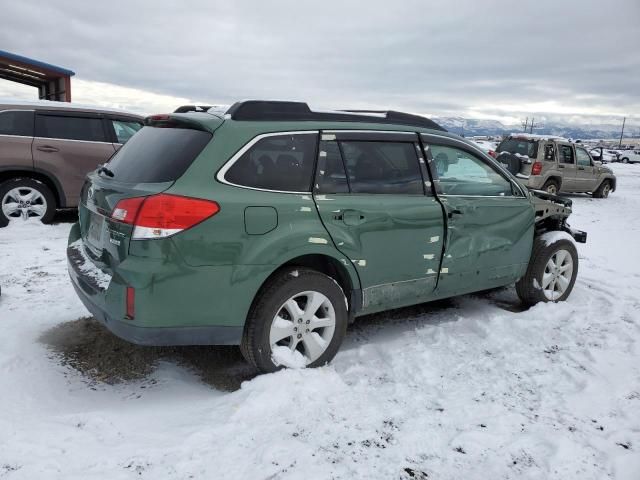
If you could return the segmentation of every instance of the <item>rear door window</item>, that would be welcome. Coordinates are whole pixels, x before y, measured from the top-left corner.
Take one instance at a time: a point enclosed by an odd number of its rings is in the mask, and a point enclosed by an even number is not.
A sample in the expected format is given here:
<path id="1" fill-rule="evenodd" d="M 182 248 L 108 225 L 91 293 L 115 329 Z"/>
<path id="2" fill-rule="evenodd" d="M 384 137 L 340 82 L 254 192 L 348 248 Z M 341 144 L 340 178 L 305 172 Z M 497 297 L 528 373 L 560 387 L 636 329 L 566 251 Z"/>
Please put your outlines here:
<path id="1" fill-rule="evenodd" d="M 558 147 L 559 159 L 560 163 L 567 164 L 575 164 L 574 157 L 573 148 L 569 145 L 559 145 Z"/>
<path id="2" fill-rule="evenodd" d="M 0 113 L 0 135 L 29 136 L 33 136 L 34 118 L 34 111 L 5 111 Z"/>
<path id="3" fill-rule="evenodd" d="M 346 172 L 340 152 L 339 144 L 335 141 L 321 141 L 319 151 L 315 190 L 319 194 L 348 193 L 349 189 Z"/>
<path id="4" fill-rule="evenodd" d="M 117 142 L 123 144 L 127 142 L 132 136 L 142 128 L 142 123 L 133 121 L 115 120 L 110 120 L 113 126 L 116 136 Z"/>
<path id="5" fill-rule="evenodd" d="M 424 191 L 415 144 L 408 142 L 364 141 L 339 141 L 340 147 L 347 173 L 351 193 L 386 194 L 408 194 L 423 195 Z"/>
<path id="6" fill-rule="evenodd" d="M 282 134 L 267 136 L 260 139 L 231 164 L 222 178 L 232 184 L 251 188 L 287 192 L 310 192 L 316 156 L 317 133 L 296 133 L 294 134 Z"/>
<path id="7" fill-rule="evenodd" d="M 127 183 L 151 183 L 173 181 L 180 177 L 192 163 L 212 138 L 212 134 L 198 130 L 178 128 L 166 128 L 144 127 L 116 152 L 109 162 L 108 167 L 114 174 L 115 180 Z"/>
<path id="8" fill-rule="evenodd" d="M 86 117 L 82 116 L 76 117 L 38 114 L 36 117 L 36 136 L 45 138 L 105 142 L 107 141 L 102 120 L 96 117 Z"/>

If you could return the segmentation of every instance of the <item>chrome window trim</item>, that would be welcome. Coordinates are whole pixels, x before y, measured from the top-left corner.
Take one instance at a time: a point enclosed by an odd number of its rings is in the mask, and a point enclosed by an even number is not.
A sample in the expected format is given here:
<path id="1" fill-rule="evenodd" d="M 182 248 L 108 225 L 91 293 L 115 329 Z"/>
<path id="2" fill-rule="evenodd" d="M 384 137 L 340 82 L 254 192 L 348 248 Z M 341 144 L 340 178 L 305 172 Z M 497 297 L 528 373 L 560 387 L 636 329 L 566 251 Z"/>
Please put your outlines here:
<path id="1" fill-rule="evenodd" d="M 19 138 L 24 138 L 33 140 L 34 137 L 25 135 L 21 135 L 5 134 L 0 134 L 0 137 L 4 137 Z"/>
<path id="2" fill-rule="evenodd" d="M 216 179 L 220 182 L 231 186 L 258 191 L 262 191 L 276 193 L 303 194 L 312 194 L 311 190 L 305 191 L 288 191 L 267 189 L 236 184 L 227 180 L 225 176 L 229 169 L 234 165 L 236 161 L 254 145 L 259 141 L 265 138 L 284 135 L 290 135 L 319 134 L 320 130 L 306 130 L 302 131 L 290 131 L 272 132 L 260 134 L 254 137 L 250 140 L 227 161 L 219 170 L 216 175 Z"/>
<path id="3" fill-rule="evenodd" d="M 522 196 L 492 196 L 498 198 L 528 198 L 528 194 L 523 189 L 519 183 L 511 178 L 513 175 L 494 159 L 490 160 L 500 171 L 505 179 L 515 186 Z M 468 148 L 470 147 L 483 155 L 488 157 L 488 155 L 478 147 L 470 145 L 455 138 L 447 136 L 435 134 L 421 132 L 420 135 L 423 140 L 427 140 L 427 138 L 422 138 L 428 136 L 442 138 L 459 144 Z M 469 197 L 482 198 L 493 197 L 491 196 L 486 196 L 478 195 Z M 448 195 L 451 196 L 470 196 L 468 195 Z M 437 195 L 446 195 L 441 193 L 440 193 Z"/>
<path id="4" fill-rule="evenodd" d="M 347 129 L 342 130 L 322 130 L 322 134 L 351 133 L 362 133 L 379 134 L 377 133 L 384 134 L 398 134 L 415 135 L 420 132 L 403 131 L 381 130 L 367 130 Z"/>
<path id="5" fill-rule="evenodd" d="M 36 140 L 54 140 L 70 142 L 91 143 L 97 143 L 104 144 L 113 145 L 113 142 L 97 141 L 80 140 L 52 137 L 33 137 L 35 141 Z"/>

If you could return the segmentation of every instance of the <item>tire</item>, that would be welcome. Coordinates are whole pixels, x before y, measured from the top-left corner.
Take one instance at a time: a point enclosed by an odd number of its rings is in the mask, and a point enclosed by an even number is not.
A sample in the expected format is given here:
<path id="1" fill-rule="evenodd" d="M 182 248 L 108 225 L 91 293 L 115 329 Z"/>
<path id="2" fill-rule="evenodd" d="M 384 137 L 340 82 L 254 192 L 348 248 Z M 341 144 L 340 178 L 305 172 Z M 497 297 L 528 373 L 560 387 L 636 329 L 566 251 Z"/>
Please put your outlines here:
<path id="1" fill-rule="evenodd" d="M 623 157 L 625 158 L 622 158 L 622 163 L 629 163 L 629 159 L 627 157 Z"/>
<path id="2" fill-rule="evenodd" d="M 557 195 L 559 192 L 559 186 L 557 181 L 551 179 L 546 181 L 542 188 L 542 190 L 546 191 L 548 193 L 553 195 Z"/>
<path id="3" fill-rule="evenodd" d="M 286 366 L 300 366 L 315 367 L 327 364 L 336 354 L 346 333 L 348 314 L 345 295 L 341 287 L 330 277 L 317 271 L 305 268 L 288 268 L 279 273 L 261 289 L 254 300 L 246 322 L 241 346 L 241 351 L 248 362 L 264 373 L 274 372 Z M 280 331 L 274 329 L 272 338 L 272 328 L 277 315 L 288 324 L 283 323 Z M 312 297 L 316 302 L 325 299 L 314 312 L 308 309 L 308 303 Z M 297 323 L 295 311 L 291 313 L 290 302 L 295 302 L 299 309 Z M 281 363 L 273 357 L 290 358 L 293 364 Z M 309 323 L 311 318 L 315 318 L 319 325 L 325 326 L 313 328 L 313 323 Z M 275 339 L 274 347 L 279 347 L 277 352 L 274 356 L 271 339 Z M 332 315 L 334 320 L 333 329 L 331 325 Z M 282 335 L 286 335 L 279 340 L 275 340 Z M 313 348 L 307 351 L 307 345 Z M 324 348 L 321 354 L 319 348 Z M 295 350 L 290 349 L 294 345 Z"/>
<path id="4" fill-rule="evenodd" d="M 24 177 L 26 178 L 16 178 L 8 180 L 0 184 L 0 227 L 6 226 L 11 219 L 28 218 L 38 218 L 44 223 L 49 223 L 52 221 L 56 211 L 56 203 L 54 195 L 48 187 L 43 183 L 37 180 Z M 22 208 L 12 210 L 12 206 L 16 205 L 18 199 L 17 195 L 25 199 L 29 194 L 31 199 L 26 202 Z"/>
<path id="5" fill-rule="evenodd" d="M 548 245 L 544 235 L 535 239 L 531 258 L 526 273 L 516 284 L 516 292 L 521 301 L 526 305 L 533 305 L 540 302 L 557 302 L 566 300 L 572 291 L 578 272 L 578 259 L 577 250 L 573 241 L 567 238 L 554 239 Z M 551 259 L 555 259 L 555 263 L 560 263 L 560 270 L 570 264 L 570 268 L 559 275 L 549 270 Z M 553 279 L 561 277 L 565 279 L 564 290 L 560 291 L 563 286 L 562 282 Z M 551 274 L 551 281 L 542 276 Z M 570 270 L 570 278 L 565 274 Z M 553 234 L 558 232 L 549 232 Z"/>
<path id="6" fill-rule="evenodd" d="M 608 180 L 604 180 L 597 189 L 593 192 L 592 196 L 595 198 L 608 198 L 609 195 L 611 191 L 611 182 Z"/>

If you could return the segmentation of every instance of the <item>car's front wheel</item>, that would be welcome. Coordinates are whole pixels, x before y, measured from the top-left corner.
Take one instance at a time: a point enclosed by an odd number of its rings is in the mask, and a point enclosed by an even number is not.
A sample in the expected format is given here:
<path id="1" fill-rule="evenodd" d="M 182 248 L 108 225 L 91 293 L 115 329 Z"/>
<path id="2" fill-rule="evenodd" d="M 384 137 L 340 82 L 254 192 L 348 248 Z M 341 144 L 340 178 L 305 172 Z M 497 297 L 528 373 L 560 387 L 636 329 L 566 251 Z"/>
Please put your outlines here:
<path id="1" fill-rule="evenodd" d="M 549 232 L 535 239 L 532 255 L 525 275 L 516 284 L 516 292 L 523 303 L 531 305 L 541 302 L 556 302 L 566 300 L 570 294 L 576 281 L 578 269 L 578 259 L 577 250 L 572 239 L 562 232 Z"/>
<path id="2" fill-rule="evenodd" d="M 593 197 L 598 198 L 607 198 L 611 192 L 612 187 L 611 186 L 611 182 L 608 180 L 604 180 L 601 184 L 593 193 Z"/>
<path id="3" fill-rule="evenodd" d="M 279 273 L 262 288 L 254 302 L 246 322 L 241 348 L 242 352 L 246 359 L 262 372 L 272 372 L 284 367 L 316 367 L 327 363 L 335 356 L 345 335 L 348 321 L 346 298 L 340 286 L 330 277 L 322 273 L 305 268 L 290 268 Z"/>
<path id="4" fill-rule="evenodd" d="M 51 222 L 55 214 L 56 208 L 55 199 L 50 189 L 42 182 L 29 178 L 15 178 L 6 181 L 0 184 L 0 226 L 6 226 L 11 219 L 21 219 L 25 220 L 32 219 L 39 220 L 45 223 Z"/>

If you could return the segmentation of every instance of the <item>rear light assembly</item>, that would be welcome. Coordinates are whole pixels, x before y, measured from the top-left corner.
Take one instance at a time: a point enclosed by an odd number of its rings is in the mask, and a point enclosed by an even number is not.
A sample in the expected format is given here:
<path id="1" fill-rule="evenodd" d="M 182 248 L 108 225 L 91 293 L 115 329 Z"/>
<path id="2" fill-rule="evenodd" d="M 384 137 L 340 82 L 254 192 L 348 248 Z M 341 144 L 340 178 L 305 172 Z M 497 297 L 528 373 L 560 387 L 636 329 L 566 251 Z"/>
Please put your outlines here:
<path id="1" fill-rule="evenodd" d="M 541 162 L 536 162 L 532 164 L 531 175 L 540 175 L 543 165 Z"/>
<path id="2" fill-rule="evenodd" d="M 134 226 L 132 238 L 134 240 L 165 238 L 186 230 L 217 214 L 220 210 L 218 203 L 214 201 L 168 194 L 159 194 L 145 197 L 137 197 L 120 200 L 115 207 L 111 215 L 111 219 Z"/>
<path id="3" fill-rule="evenodd" d="M 497 153 L 495 151 L 491 150 L 489 150 L 488 153 L 488 155 L 495 159 L 496 157 L 497 159 Z"/>

